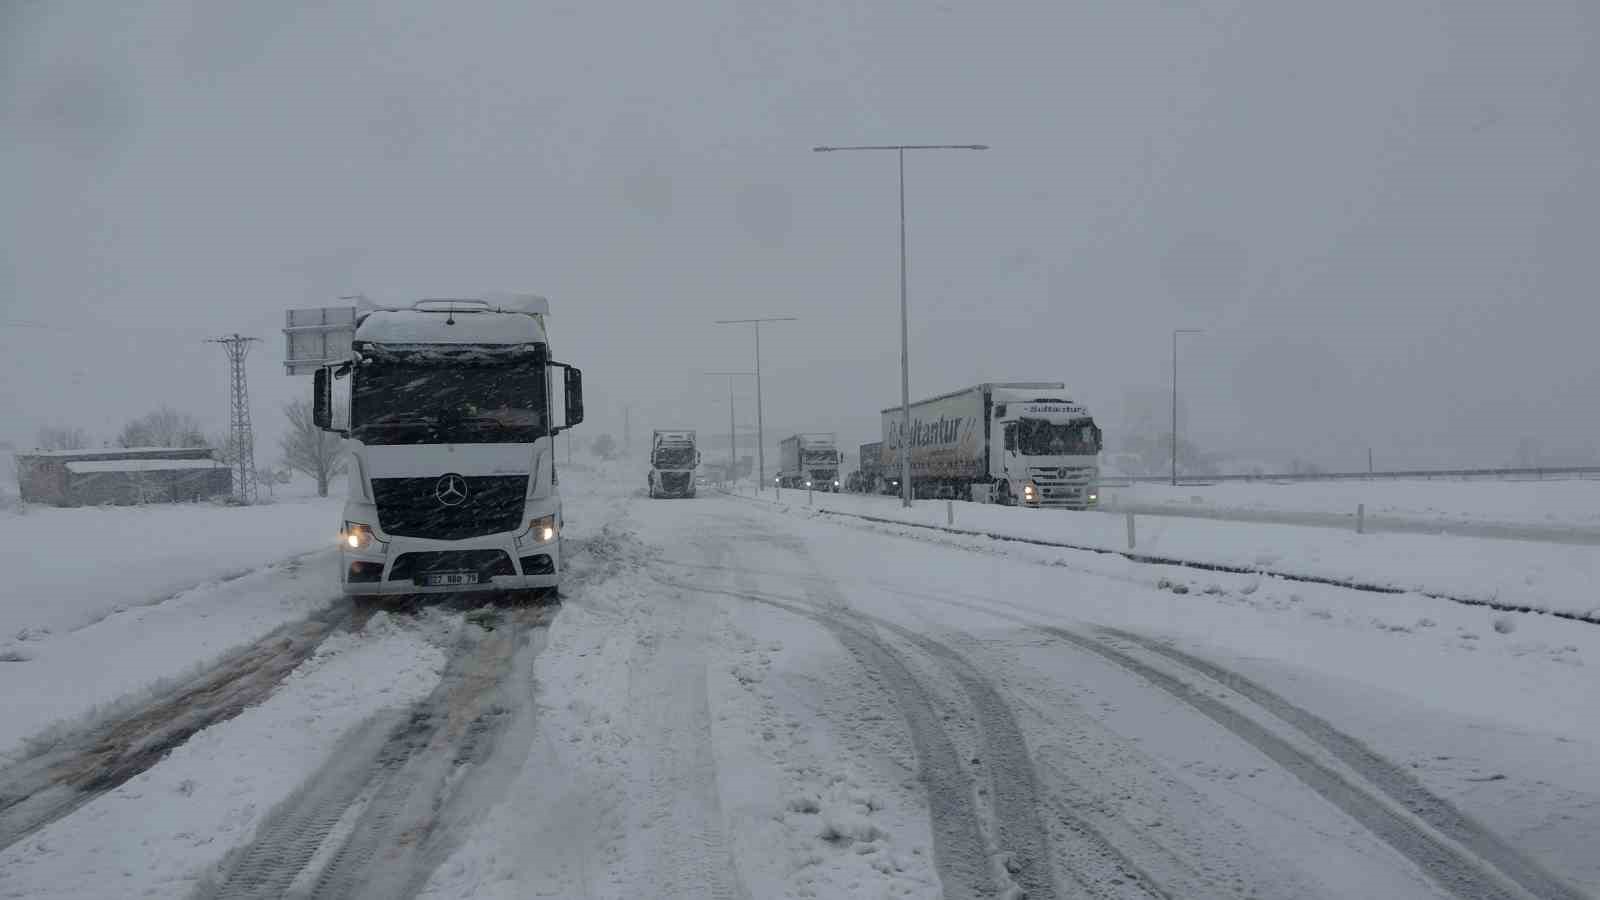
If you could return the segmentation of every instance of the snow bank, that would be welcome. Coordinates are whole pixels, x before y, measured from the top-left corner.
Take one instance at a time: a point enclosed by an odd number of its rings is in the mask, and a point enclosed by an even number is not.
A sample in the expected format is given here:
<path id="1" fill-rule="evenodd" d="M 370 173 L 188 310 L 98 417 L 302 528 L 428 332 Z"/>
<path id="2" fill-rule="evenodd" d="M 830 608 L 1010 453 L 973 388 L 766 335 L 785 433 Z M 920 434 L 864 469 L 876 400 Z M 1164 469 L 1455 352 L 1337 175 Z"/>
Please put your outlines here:
<path id="1" fill-rule="evenodd" d="M 339 497 L 240 507 L 200 504 L 68 509 L 27 505 L 0 511 L 0 575 L 6 586 L 0 605 L 0 644 L 24 630 L 59 634 L 84 627 L 116 611 L 154 603 L 208 582 L 234 577 L 288 557 L 331 546 L 338 527 Z"/>
<path id="2" fill-rule="evenodd" d="M 1367 516 L 1410 520 L 1446 528 L 1455 525 L 1499 525 L 1600 530 L 1600 480 L 1573 479 L 1556 481 L 1470 481 L 1454 480 L 1298 482 L 1226 482 L 1198 485 L 1137 484 L 1124 487 L 1106 486 L 1101 500 L 1108 506 L 1133 505 L 1181 510 L 1191 514 L 1202 512 L 1235 512 L 1310 513 L 1348 516 L 1353 521 L 1357 505 L 1364 504 Z"/>
<path id="3" fill-rule="evenodd" d="M 1136 518 L 1137 552 L 1152 556 L 1366 584 L 1600 619 L 1600 547 L 1411 534 L 1357 534 L 1322 528 L 1147 516 Z M 1034 510 L 957 502 L 954 527 L 992 535 L 1054 542 L 1111 551 L 1127 550 L 1125 518 L 1119 514 Z M 907 511 L 892 497 L 817 494 L 808 502 L 804 492 L 787 491 L 779 507 L 790 512 L 820 514 L 830 510 L 920 525 L 946 526 L 945 501 L 920 501 Z"/>
<path id="4" fill-rule="evenodd" d="M 359 724 L 387 710 L 402 708 L 424 697 L 438 680 L 445 656 L 423 627 L 385 628 L 378 634 L 351 633 L 333 636 L 264 703 L 195 735 L 149 771 L 0 853 L 0 894 L 41 898 L 188 896 L 204 873 L 230 849 L 248 842 L 271 810 L 300 787 L 306 776 L 339 750 L 343 739 Z"/>

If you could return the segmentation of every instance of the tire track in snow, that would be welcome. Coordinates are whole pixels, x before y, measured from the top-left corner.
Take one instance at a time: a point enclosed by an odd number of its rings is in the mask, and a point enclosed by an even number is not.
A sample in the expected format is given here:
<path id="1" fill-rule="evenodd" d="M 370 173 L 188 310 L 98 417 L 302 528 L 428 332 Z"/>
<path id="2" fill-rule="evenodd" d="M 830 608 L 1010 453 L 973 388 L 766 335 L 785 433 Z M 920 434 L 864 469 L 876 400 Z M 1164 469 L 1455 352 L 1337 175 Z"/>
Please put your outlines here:
<path id="1" fill-rule="evenodd" d="M 630 672 L 630 691 L 646 695 L 641 733 L 657 738 L 641 750 L 647 753 L 650 829 L 656 842 L 654 874 L 659 897 L 708 897 L 721 900 L 750 897 L 726 838 L 712 737 L 704 644 L 708 630 L 710 609 L 682 598 L 665 599 L 654 611 L 657 619 L 644 644 L 646 652 Z"/>
<path id="2" fill-rule="evenodd" d="M 305 785 L 266 820 L 251 843 L 231 853 L 194 895 L 205 900 L 247 900 L 293 896 L 305 898 L 402 897 L 414 895 L 460 836 L 457 825 L 473 820 L 495 797 L 486 783 L 506 774 L 494 761 L 520 765 L 515 745 L 496 755 L 500 736 L 510 730 L 532 740 L 531 698 L 506 697 L 510 673 L 528 671 L 549 618 L 551 607 L 519 607 L 504 611 L 506 620 L 487 633 L 468 625 L 435 690 L 407 713 L 381 718 L 357 730 L 345 752 L 336 753 Z"/>
<path id="3" fill-rule="evenodd" d="M 1031 627 L 1099 657 L 1148 682 L 1244 741 L 1414 864 L 1437 885 L 1460 900 L 1524 900 L 1528 896 L 1519 885 L 1503 879 L 1499 872 L 1450 841 L 1393 809 L 1389 805 L 1304 752 L 1253 719 L 1190 684 L 1119 649 L 1064 628 L 1030 623 Z"/>
<path id="4" fill-rule="evenodd" d="M 1428 790 L 1419 780 L 1354 737 L 1337 729 L 1331 723 L 1295 704 L 1249 678 L 1154 639 L 1120 629 L 1105 628 L 1100 632 L 1133 644 L 1209 678 L 1258 705 L 1318 744 L 1385 794 L 1444 835 L 1457 842 L 1534 895 L 1555 900 L 1584 900 L 1584 894 L 1564 883 L 1449 802 Z"/>
<path id="5" fill-rule="evenodd" d="M 1321 745 L 1375 788 L 1376 794 L 1322 764 L 1252 718 L 1186 682 L 1109 644 L 1061 626 L 1039 623 L 984 601 L 959 601 L 928 594 L 927 600 L 1004 619 L 1073 645 L 1153 684 L 1246 742 L 1361 825 L 1416 866 L 1445 891 L 1464 900 L 1536 897 L 1557 900 L 1584 900 L 1585 895 L 1555 878 L 1406 774 L 1402 769 L 1324 721 L 1242 676 L 1153 640 L 1118 629 L 1097 629 L 1103 634 L 1135 643 L 1209 677 L 1245 697 Z M 1390 801 L 1417 818 L 1417 822 L 1390 806 Z M 1479 856 L 1478 847 L 1487 848 L 1489 856 Z M 1253 688 L 1253 693 L 1238 690 L 1235 685 Z"/>
<path id="6" fill-rule="evenodd" d="M 872 626 L 886 624 L 849 611 L 835 597 L 807 601 L 820 609 L 757 592 L 728 590 L 657 579 L 676 589 L 727 596 L 770 606 L 813 621 L 831 633 L 861 665 L 869 678 L 880 683 L 893 697 L 906 722 L 917 758 L 919 781 L 925 786 L 933 833 L 935 861 L 947 898 L 1002 896 L 1040 898 L 1056 897 L 1048 854 L 1049 840 L 1032 802 L 1037 790 L 1021 735 L 999 695 L 954 652 L 942 647 L 935 654 L 946 665 L 959 664 L 963 669 L 953 673 L 978 711 L 978 723 L 986 755 L 997 836 L 993 846 L 983 833 L 975 783 L 944 726 L 931 695 L 900 652 L 873 633 Z"/>
<path id="7" fill-rule="evenodd" d="M 131 711 L 53 742 L 50 747 L 0 771 L 0 850 L 11 845 L 148 770 L 168 752 L 202 730 L 225 721 L 267 698 L 284 678 L 310 656 L 330 634 L 351 624 L 351 609 L 348 603 L 338 603 L 302 621 L 286 624 L 246 648 L 234 652 L 205 671 Z"/>

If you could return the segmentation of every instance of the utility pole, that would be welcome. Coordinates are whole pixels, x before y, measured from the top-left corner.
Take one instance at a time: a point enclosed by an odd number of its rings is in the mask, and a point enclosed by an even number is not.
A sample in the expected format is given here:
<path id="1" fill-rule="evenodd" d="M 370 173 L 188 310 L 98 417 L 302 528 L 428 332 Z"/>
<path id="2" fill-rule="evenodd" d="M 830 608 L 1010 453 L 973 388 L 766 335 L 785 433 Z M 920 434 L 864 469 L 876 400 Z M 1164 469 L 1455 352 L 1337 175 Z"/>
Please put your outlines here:
<path id="1" fill-rule="evenodd" d="M 797 317 L 768 317 L 736 320 L 716 320 L 714 324 L 750 324 L 754 325 L 755 341 L 755 371 L 757 394 L 758 432 L 758 467 L 757 490 L 764 490 L 764 427 L 760 351 L 760 325 L 765 322 L 795 321 Z"/>
<path id="2" fill-rule="evenodd" d="M 913 493 L 910 462 L 911 423 L 909 409 L 908 317 L 907 310 L 907 271 L 904 154 L 906 150 L 963 150 L 980 151 L 990 149 L 987 145 L 971 144 L 967 145 L 884 145 L 862 146 L 818 146 L 813 148 L 813 152 L 864 151 L 893 151 L 897 153 L 899 177 L 900 319 L 902 409 L 899 449 L 903 506 L 908 508 L 912 505 Z"/>
<path id="3" fill-rule="evenodd" d="M 254 337 L 246 337 L 236 334 L 207 341 L 223 345 L 230 364 L 231 376 L 230 409 L 230 428 L 237 468 L 235 495 L 242 504 L 251 504 L 257 501 L 258 489 L 253 456 L 253 434 L 248 401 L 245 362 L 250 344 L 260 340 Z"/>
<path id="4" fill-rule="evenodd" d="M 756 373 L 747 372 L 723 371 L 725 372 L 708 372 L 703 374 L 720 377 L 724 375 L 728 377 L 730 428 L 730 459 L 726 477 L 729 482 L 735 482 L 737 469 L 736 454 L 736 434 L 734 396 L 734 377 L 748 376 Z"/>
<path id="5" fill-rule="evenodd" d="M 630 428 L 631 406 L 624 406 L 624 413 L 623 456 L 625 460 L 629 455 L 631 451 L 631 432 Z"/>
<path id="6" fill-rule="evenodd" d="M 1178 383 L 1177 352 L 1178 334 L 1200 334 L 1202 330 L 1194 329 L 1174 329 L 1172 333 L 1172 368 L 1173 372 L 1172 403 L 1172 434 L 1171 485 L 1177 486 L 1178 432 Z"/>

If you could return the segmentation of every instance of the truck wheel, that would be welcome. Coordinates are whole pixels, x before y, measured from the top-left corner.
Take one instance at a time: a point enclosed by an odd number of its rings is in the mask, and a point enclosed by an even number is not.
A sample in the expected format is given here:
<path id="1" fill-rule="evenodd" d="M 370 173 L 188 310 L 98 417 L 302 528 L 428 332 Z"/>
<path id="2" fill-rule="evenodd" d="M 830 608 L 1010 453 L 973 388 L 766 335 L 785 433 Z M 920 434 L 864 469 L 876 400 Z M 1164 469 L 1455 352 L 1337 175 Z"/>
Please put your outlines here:
<path id="1" fill-rule="evenodd" d="M 1003 506 L 1012 506 L 1016 504 L 1010 494 L 1009 482 L 1004 480 L 1000 480 L 995 488 L 994 494 L 996 503 Z"/>

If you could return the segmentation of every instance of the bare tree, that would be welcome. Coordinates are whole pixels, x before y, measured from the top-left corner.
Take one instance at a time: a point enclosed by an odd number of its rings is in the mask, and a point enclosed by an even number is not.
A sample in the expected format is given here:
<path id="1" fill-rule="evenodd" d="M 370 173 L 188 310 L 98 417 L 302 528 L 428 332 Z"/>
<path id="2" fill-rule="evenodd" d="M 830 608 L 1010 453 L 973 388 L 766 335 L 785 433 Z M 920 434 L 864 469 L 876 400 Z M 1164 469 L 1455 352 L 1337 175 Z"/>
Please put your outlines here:
<path id="1" fill-rule="evenodd" d="M 319 496 L 328 496 L 329 480 L 345 471 L 346 461 L 342 454 L 341 439 L 334 434 L 321 430 L 313 421 L 311 404 L 303 399 L 287 403 L 284 409 L 290 427 L 280 440 L 280 448 L 284 455 L 284 464 L 289 468 L 303 473 L 316 480 Z"/>
<path id="2" fill-rule="evenodd" d="M 125 424 L 117 439 L 117 445 L 124 448 L 141 447 L 198 448 L 209 446 L 195 417 L 164 406 Z"/>
<path id="3" fill-rule="evenodd" d="M 37 447 L 43 450 L 72 450 L 85 449 L 92 446 L 92 442 L 88 434 L 84 429 L 76 427 L 66 427 L 44 426 L 38 431 Z"/>

